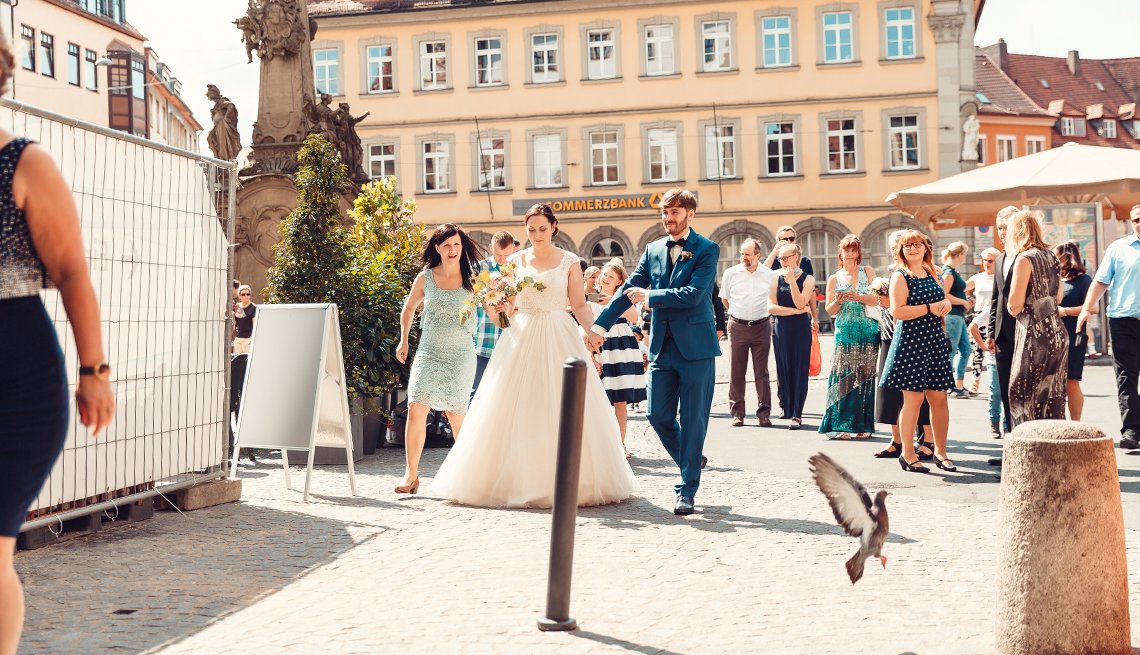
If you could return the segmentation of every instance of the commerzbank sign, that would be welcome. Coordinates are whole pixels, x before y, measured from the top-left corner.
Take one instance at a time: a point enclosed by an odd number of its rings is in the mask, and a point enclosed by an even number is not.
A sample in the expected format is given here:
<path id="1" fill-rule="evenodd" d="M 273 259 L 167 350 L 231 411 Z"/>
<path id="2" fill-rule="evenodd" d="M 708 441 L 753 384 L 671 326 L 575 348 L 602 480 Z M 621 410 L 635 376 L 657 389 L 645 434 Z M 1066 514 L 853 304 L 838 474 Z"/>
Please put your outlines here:
<path id="1" fill-rule="evenodd" d="M 657 211 L 660 207 L 662 192 L 653 193 L 580 197 L 547 198 L 512 200 L 513 215 L 522 216 L 533 204 L 540 203 L 549 205 L 555 214 L 570 213 L 588 213 L 631 210 Z"/>

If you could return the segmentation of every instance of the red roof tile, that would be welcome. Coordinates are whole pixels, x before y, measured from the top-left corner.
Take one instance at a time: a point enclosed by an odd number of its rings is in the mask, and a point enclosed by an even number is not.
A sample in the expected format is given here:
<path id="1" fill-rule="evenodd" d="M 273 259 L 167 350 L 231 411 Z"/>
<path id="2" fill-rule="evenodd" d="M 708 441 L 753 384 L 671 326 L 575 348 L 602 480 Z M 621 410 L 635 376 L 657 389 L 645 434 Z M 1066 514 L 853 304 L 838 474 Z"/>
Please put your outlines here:
<path id="1" fill-rule="evenodd" d="M 975 61 L 976 90 L 990 102 L 982 102 L 978 110 L 982 113 L 1005 115 L 1017 115 L 1050 117 L 1055 116 L 1047 110 L 1039 106 L 1016 85 L 989 57 L 978 50 Z"/>

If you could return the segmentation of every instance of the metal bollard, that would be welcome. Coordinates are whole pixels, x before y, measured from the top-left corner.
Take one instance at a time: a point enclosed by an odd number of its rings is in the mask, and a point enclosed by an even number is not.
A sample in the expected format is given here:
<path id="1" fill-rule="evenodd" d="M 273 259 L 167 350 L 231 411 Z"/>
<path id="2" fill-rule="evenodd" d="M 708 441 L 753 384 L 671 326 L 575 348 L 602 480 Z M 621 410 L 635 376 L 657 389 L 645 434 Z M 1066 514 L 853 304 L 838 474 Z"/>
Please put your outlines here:
<path id="1" fill-rule="evenodd" d="M 587 365 L 581 358 L 569 358 L 564 366 L 555 485 L 552 515 L 552 526 L 546 612 L 537 622 L 540 631 L 564 631 L 577 629 L 576 621 L 569 616 L 569 611 L 580 465 Z"/>

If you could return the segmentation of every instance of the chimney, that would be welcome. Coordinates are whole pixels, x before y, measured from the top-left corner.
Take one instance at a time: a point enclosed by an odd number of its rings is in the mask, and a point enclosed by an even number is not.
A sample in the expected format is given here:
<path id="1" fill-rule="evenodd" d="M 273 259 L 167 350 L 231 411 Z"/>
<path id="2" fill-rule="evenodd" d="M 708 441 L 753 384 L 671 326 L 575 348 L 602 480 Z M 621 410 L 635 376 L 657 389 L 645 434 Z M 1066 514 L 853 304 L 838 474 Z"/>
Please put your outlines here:
<path id="1" fill-rule="evenodd" d="M 1008 73 L 1008 52 L 1006 43 L 1003 39 L 999 38 L 996 44 L 982 48 L 982 52 L 991 60 L 1004 72 Z"/>
<path id="2" fill-rule="evenodd" d="M 1079 76 L 1080 72 L 1080 66 L 1079 51 L 1075 50 L 1069 50 L 1067 57 L 1067 63 L 1069 71 L 1075 76 Z"/>

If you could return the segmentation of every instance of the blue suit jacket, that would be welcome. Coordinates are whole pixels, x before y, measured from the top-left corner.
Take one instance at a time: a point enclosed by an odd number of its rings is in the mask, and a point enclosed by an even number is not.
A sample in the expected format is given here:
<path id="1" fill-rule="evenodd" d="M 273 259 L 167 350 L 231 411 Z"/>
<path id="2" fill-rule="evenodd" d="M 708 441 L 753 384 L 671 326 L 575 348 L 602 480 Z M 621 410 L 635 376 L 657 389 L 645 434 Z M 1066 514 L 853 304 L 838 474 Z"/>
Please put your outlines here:
<path id="1" fill-rule="evenodd" d="M 665 276 L 668 266 L 667 237 L 650 243 L 641 257 L 634 272 L 594 323 L 607 331 L 632 304 L 623 292 L 630 287 L 648 288 L 648 303 L 651 313 L 649 357 L 652 362 L 661 351 L 667 330 L 681 357 L 687 360 L 714 358 L 720 355 L 712 303 L 712 290 L 716 277 L 720 246 L 691 230 L 685 246 L 682 255 L 674 266 L 671 277 Z"/>

